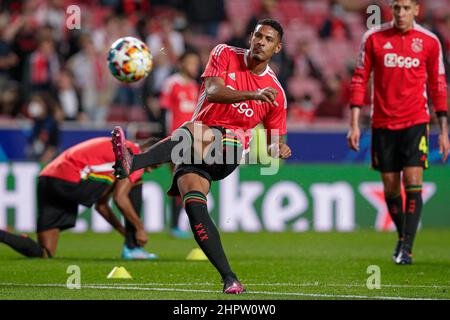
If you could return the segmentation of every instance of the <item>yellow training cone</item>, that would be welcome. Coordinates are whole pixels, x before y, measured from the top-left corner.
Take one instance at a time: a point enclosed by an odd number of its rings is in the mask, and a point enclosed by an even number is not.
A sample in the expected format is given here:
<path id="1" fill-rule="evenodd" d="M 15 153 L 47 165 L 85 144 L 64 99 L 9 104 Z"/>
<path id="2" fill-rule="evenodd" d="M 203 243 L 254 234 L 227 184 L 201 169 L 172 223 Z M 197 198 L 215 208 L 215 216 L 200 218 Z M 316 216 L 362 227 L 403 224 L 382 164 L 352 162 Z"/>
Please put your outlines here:
<path id="1" fill-rule="evenodd" d="M 131 279 L 132 277 L 124 267 L 114 267 L 107 277 L 109 279 Z"/>
<path id="2" fill-rule="evenodd" d="M 198 260 L 196 261 L 208 260 L 208 259 L 204 253 L 200 248 L 196 248 L 192 249 L 186 258 L 188 260 Z"/>

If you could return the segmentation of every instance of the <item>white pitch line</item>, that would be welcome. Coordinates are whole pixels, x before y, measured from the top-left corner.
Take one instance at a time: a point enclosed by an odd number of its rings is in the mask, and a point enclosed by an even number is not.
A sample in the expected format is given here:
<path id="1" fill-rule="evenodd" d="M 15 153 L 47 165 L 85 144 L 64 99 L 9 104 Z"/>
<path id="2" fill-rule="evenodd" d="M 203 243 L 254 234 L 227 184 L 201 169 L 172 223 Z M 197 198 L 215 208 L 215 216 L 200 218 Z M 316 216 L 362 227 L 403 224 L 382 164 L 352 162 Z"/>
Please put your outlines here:
<path id="1" fill-rule="evenodd" d="M 296 292 L 279 292 L 257 291 L 250 291 L 248 294 L 291 296 L 312 297 L 317 298 L 334 298 L 357 299 L 366 299 L 389 300 L 443 300 L 441 299 L 429 298 L 425 297 L 417 298 L 394 296 L 377 296 L 355 295 L 320 294 Z M 198 290 L 192 289 L 170 288 L 150 288 L 135 286 L 124 286 L 98 285 L 81 285 L 81 289 L 94 289 L 117 290 L 126 290 L 149 291 L 183 292 L 202 293 L 221 293 L 221 291 L 215 290 Z M 64 288 L 67 286 L 63 284 L 30 284 L 24 283 L 20 284 L 14 283 L 0 283 L 0 286 L 25 287 L 59 287 Z"/>
<path id="2" fill-rule="evenodd" d="M 310 286 L 333 287 L 366 287 L 366 284 L 329 284 L 323 283 L 317 282 L 319 283 L 265 283 L 251 284 L 256 285 L 279 286 L 293 286 L 306 287 Z M 450 288 L 450 284 L 448 285 L 413 285 L 391 284 L 381 284 L 381 287 L 404 288 Z"/>
<path id="3" fill-rule="evenodd" d="M 362 287 L 364 288 L 368 287 L 364 284 L 337 284 L 315 283 L 245 283 L 246 286 L 263 286 L 286 287 L 345 287 L 349 288 L 354 287 Z M 145 283 L 115 283 L 121 286 L 217 286 L 218 283 L 207 282 L 185 283 L 168 283 L 150 282 Z M 413 285 L 391 284 L 381 284 L 381 288 L 385 287 L 390 288 L 428 288 L 433 289 L 450 288 L 450 285 Z M 109 286 L 113 283 L 91 283 L 87 285 Z"/>

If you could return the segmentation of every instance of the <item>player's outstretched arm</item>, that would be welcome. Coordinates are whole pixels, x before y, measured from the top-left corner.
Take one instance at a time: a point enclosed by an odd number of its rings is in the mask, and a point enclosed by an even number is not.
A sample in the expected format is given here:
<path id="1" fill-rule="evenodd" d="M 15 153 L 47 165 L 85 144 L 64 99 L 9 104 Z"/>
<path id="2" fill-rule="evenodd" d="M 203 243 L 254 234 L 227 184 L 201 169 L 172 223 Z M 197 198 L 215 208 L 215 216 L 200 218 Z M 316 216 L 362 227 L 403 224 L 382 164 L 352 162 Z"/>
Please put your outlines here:
<path id="1" fill-rule="evenodd" d="M 356 106 L 352 106 L 351 111 L 350 127 L 347 136 L 347 141 L 349 148 L 355 151 L 359 151 L 360 133 L 359 123 L 360 111 L 360 107 Z"/>
<path id="2" fill-rule="evenodd" d="M 208 102 L 213 103 L 218 103 L 229 104 L 236 103 L 249 100 L 258 100 L 267 102 L 272 103 L 277 106 L 276 97 L 278 92 L 275 88 L 269 87 L 265 88 L 254 91 L 249 91 L 235 90 L 225 86 L 225 83 L 223 79 L 219 77 L 205 77 L 205 87 L 206 95 Z"/>
<path id="3" fill-rule="evenodd" d="M 109 205 L 109 200 L 112 194 L 112 191 L 115 185 L 113 185 L 105 191 L 95 205 L 95 208 L 110 225 L 122 235 L 125 236 L 125 229 L 121 222 L 117 219 Z"/>
<path id="4" fill-rule="evenodd" d="M 142 247 L 148 242 L 148 237 L 145 231 L 144 226 L 138 215 L 135 210 L 129 197 L 129 194 L 133 186 L 129 179 L 123 179 L 117 181 L 115 186 L 113 190 L 113 197 L 114 201 L 121 212 L 128 221 L 135 227 L 136 231 L 136 240 L 138 245 Z"/>

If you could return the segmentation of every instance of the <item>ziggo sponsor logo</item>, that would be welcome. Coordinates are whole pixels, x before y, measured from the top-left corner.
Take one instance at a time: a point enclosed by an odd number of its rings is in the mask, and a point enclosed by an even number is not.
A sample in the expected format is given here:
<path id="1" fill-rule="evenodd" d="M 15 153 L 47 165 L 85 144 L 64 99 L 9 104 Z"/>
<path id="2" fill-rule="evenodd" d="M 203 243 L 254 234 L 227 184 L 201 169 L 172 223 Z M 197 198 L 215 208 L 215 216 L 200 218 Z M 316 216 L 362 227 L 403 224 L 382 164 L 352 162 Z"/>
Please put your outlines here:
<path id="1" fill-rule="evenodd" d="M 254 113 L 253 109 L 250 108 L 247 103 L 243 102 L 239 103 L 236 103 L 232 104 L 233 109 L 234 108 L 237 108 L 237 111 L 242 114 L 245 114 L 245 116 L 250 118 L 251 117 L 255 114 Z"/>
<path id="2" fill-rule="evenodd" d="M 240 103 L 236 103 L 232 104 L 232 107 L 237 109 L 237 110 L 240 114 L 244 114 L 246 117 L 251 118 L 254 114 L 254 110 L 250 108 L 250 107 L 246 102 L 242 102 Z M 236 89 L 229 85 L 227 85 L 227 87 L 233 90 L 237 90 Z"/>
<path id="3" fill-rule="evenodd" d="M 419 67 L 420 65 L 420 60 L 417 58 L 406 57 L 400 56 L 394 53 L 389 53 L 384 56 L 384 63 L 385 67 L 393 68 L 397 67 L 402 68 L 406 68 Z"/>

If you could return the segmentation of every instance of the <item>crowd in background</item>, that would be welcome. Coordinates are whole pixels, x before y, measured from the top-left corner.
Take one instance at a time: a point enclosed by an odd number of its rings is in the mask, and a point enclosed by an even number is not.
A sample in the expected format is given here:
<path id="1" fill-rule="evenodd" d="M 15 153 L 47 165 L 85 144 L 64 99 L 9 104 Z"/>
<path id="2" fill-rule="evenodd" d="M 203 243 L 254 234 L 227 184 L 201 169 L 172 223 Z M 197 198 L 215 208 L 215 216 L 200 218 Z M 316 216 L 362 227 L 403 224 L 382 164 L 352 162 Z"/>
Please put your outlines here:
<path id="1" fill-rule="evenodd" d="M 285 28 L 284 50 L 273 58 L 271 65 L 285 89 L 288 99 L 288 122 L 301 124 L 328 120 L 332 122 L 344 121 L 348 113 L 350 80 L 362 35 L 367 29 L 367 6 L 377 4 L 381 9 L 382 22 L 391 20 L 388 0 L 116 0 L 2 0 L 0 4 L 0 120 L 33 119 L 38 127 L 45 127 L 49 140 L 61 121 L 71 121 L 101 125 L 107 122 L 128 121 L 150 122 L 162 126 L 164 119 L 164 109 L 160 108 L 158 100 L 164 80 L 176 71 L 176 60 L 187 50 L 195 50 L 200 56 L 199 76 L 206 63 L 211 49 L 220 42 L 240 47 L 247 47 L 249 34 L 259 19 L 268 17 L 279 20 Z M 135 84 L 124 84 L 114 79 L 109 72 L 106 60 L 108 49 L 113 42 L 123 36 L 135 36 L 146 42 L 154 57 L 154 69 L 148 78 Z M 450 52 L 450 0 L 422 0 L 419 22 L 437 34 L 442 43 L 448 75 Z M 80 28 L 70 30 L 65 23 L 69 15 L 65 8 L 75 4 L 80 7 L 81 20 Z"/>

